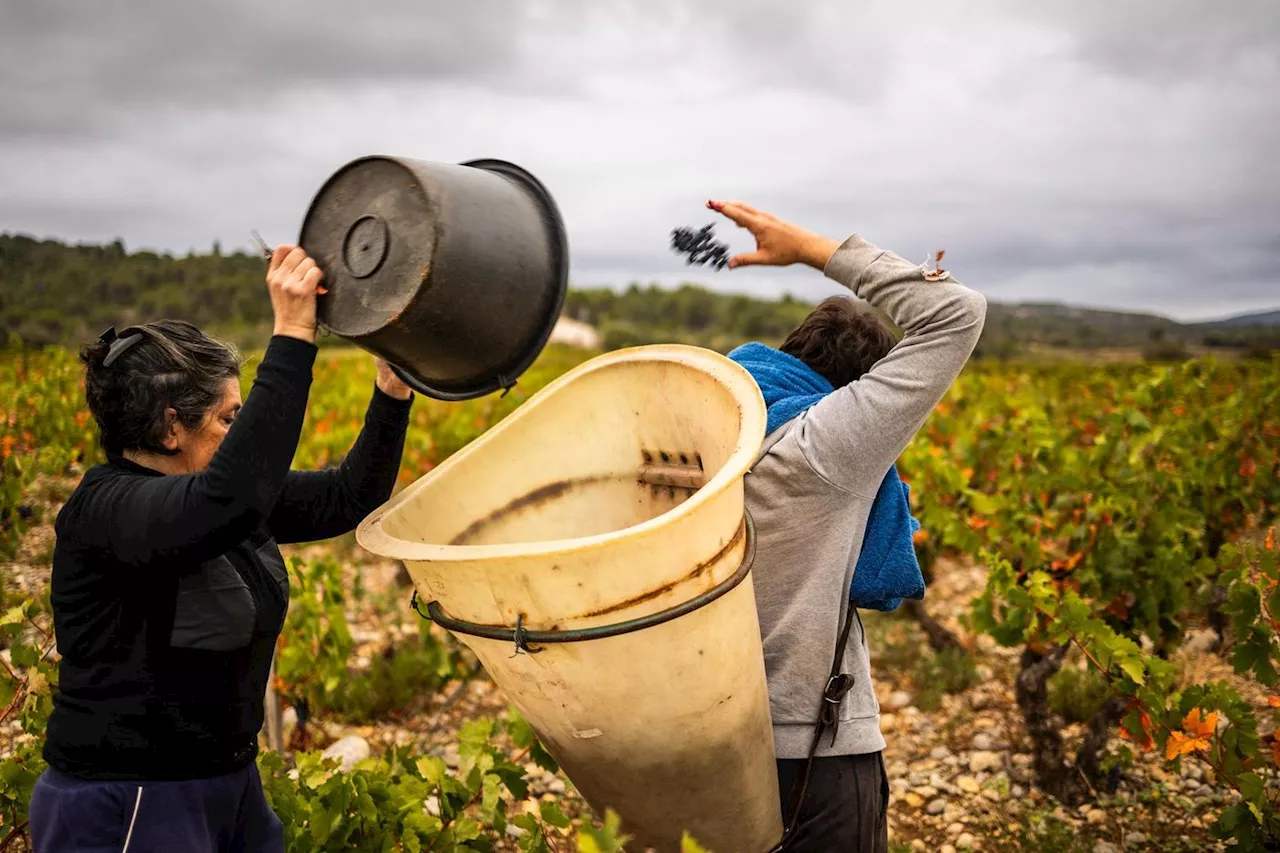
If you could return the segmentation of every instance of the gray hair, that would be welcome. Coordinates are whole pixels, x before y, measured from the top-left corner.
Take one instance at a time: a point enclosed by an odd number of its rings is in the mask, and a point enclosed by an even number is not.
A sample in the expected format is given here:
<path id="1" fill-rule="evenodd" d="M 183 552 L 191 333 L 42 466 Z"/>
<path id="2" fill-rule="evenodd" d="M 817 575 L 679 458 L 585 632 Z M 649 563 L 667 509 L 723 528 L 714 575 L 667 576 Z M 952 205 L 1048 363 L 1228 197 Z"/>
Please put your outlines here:
<path id="1" fill-rule="evenodd" d="M 179 421 L 188 429 L 196 429 L 223 397 L 227 380 L 239 378 L 242 360 L 234 348 L 210 338 L 192 324 L 181 321 L 166 320 L 128 327 L 117 335 L 112 330 L 81 349 L 80 359 L 86 368 L 85 390 L 89 408 L 97 424 L 101 444 L 108 453 L 120 454 L 129 449 L 171 455 L 163 444 L 169 428 L 166 409 L 175 409 Z"/>

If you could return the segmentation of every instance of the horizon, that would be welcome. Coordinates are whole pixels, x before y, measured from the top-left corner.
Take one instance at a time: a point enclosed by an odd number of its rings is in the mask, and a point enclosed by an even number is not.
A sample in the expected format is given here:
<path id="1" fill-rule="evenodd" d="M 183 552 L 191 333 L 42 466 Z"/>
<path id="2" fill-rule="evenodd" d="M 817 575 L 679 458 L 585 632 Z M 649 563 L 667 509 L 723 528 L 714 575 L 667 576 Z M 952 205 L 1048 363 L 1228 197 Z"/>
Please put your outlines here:
<path id="1" fill-rule="evenodd" d="M 1183 325 L 1196 325 L 1230 321 L 1249 316 L 1280 312 L 1280 301 L 1258 308 L 1225 315 L 1217 315 L 1188 319 L 1181 319 L 1149 310 L 1131 310 L 1112 306 L 1039 299 L 1005 300 L 989 299 L 991 303 L 1008 308 L 1025 307 L 1051 307 L 1152 317 Z M 209 257 L 213 255 L 213 245 L 217 242 L 223 255 L 259 256 L 257 248 L 250 243 L 228 250 L 221 240 L 211 241 L 208 249 L 202 251 L 193 247 L 182 252 L 143 246 L 132 246 L 122 236 L 103 241 L 81 241 L 73 242 L 54 236 L 41 236 L 21 231 L 0 231 L 0 237 L 18 237 L 41 241 L 51 241 L 74 247 L 103 247 L 119 241 L 127 254 L 148 252 L 162 257 L 167 255 L 177 260 L 196 257 Z M 705 281 L 690 278 L 668 281 L 635 279 L 624 282 L 593 284 L 574 283 L 571 276 L 569 289 L 575 291 L 608 290 L 622 292 L 634 285 L 644 288 L 655 287 L 671 290 L 686 286 L 696 287 L 724 295 L 739 295 L 773 301 L 777 301 L 787 296 L 804 301 L 816 301 L 790 290 L 786 290 L 773 294 L 763 294 L 715 286 Z M 837 292 L 848 292 L 837 288 Z"/>

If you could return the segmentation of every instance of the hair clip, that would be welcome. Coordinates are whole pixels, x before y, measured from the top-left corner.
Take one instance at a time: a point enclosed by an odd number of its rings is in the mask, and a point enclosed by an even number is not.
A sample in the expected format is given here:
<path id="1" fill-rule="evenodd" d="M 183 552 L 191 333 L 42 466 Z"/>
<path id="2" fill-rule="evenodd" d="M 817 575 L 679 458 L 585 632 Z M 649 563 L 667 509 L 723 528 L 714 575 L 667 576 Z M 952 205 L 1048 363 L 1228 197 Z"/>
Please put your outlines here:
<path id="1" fill-rule="evenodd" d="M 110 342 L 108 352 L 102 363 L 103 368 L 109 367 L 126 351 L 144 338 L 144 333 L 135 330 L 132 334 L 127 334 L 123 337 L 119 337 L 113 326 L 99 335 L 99 340 L 104 343 Z"/>

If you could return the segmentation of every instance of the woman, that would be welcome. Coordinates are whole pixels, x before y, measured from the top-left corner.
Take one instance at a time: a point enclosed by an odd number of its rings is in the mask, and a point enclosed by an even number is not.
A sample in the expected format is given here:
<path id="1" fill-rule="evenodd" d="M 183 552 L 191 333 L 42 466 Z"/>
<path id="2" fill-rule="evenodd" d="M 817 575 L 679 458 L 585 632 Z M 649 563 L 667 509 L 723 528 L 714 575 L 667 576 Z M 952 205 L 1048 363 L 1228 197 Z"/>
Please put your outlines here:
<path id="1" fill-rule="evenodd" d="M 271 256 L 267 278 L 275 329 L 247 399 L 241 404 L 235 353 L 185 323 L 163 321 L 108 334 L 82 351 L 88 399 L 108 461 L 89 471 L 57 517 L 51 597 L 61 663 L 60 682 L 43 752 L 50 766 L 35 785 L 29 811 L 33 845 L 37 853 L 284 851 L 282 825 L 266 803 L 255 763 L 270 662 L 287 610 L 288 578 L 277 544 L 319 540 L 348 532 L 390 496 L 398 472 L 413 395 L 382 360 L 362 432 L 339 468 L 317 472 L 290 472 L 306 406 L 316 351 L 316 294 L 323 273 L 301 248 L 281 245 Z"/>

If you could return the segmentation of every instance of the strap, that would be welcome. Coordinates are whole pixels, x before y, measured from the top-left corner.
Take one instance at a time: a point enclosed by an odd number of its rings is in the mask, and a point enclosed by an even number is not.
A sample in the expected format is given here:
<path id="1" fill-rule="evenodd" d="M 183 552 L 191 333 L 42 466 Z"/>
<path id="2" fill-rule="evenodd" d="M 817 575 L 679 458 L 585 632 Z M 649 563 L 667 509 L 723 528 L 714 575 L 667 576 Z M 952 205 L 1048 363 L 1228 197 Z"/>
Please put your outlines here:
<path id="1" fill-rule="evenodd" d="M 775 853 L 788 849 L 799 823 L 802 807 L 807 794 L 817 750 L 825 730 L 830 727 L 833 746 L 838 732 L 840 706 L 845 696 L 854 685 L 853 675 L 841 672 L 845 650 L 851 633 L 852 624 L 857 617 L 856 608 L 849 601 L 828 680 L 824 690 L 812 741 L 803 772 L 796 782 L 791 793 L 793 804 L 792 816 L 779 843 L 768 852 Z"/>
<path id="2" fill-rule="evenodd" d="M 746 543 L 742 561 L 734 573 L 713 587 L 688 600 L 652 614 L 616 623 L 586 628 L 571 629 L 531 630 L 523 626 L 524 614 L 518 614 L 514 629 L 503 625 L 486 625 L 455 618 L 448 615 L 437 601 L 428 602 L 426 614 L 419 606 L 416 588 L 411 596 L 410 607 L 423 618 L 436 623 L 453 633 L 515 643 L 515 654 L 537 654 L 543 644 L 580 642 L 618 636 L 660 625 L 710 604 L 740 584 L 751 571 L 756 551 L 756 530 L 750 512 L 744 509 L 744 517 L 736 534 L 706 565 L 716 564 L 732 552 L 745 537 Z"/>

